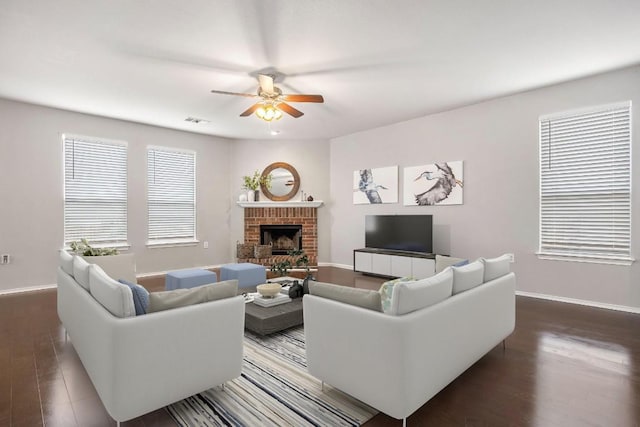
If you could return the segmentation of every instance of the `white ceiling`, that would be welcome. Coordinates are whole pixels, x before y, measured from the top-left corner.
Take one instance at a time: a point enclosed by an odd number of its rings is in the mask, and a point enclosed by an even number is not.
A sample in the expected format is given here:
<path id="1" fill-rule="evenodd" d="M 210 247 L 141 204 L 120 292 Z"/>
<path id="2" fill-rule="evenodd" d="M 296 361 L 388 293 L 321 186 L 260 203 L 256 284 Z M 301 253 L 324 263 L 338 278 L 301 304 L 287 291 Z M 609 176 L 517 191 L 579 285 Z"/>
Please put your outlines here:
<path id="1" fill-rule="evenodd" d="M 253 99 L 209 93 L 211 89 L 256 93 L 258 71 L 277 70 L 276 84 L 286 93 L 323 94 L 325 104 L 292 103 L 306 115 L 298 119 L 287 116 L 271 126 L 282 133 L 276 138 L 329 138 L 373 128 L 488 99 L 640 63 L 640 0 L 154 0 L 0 0 L 0 97 L 149 124 L 233 138 L 271 138 L 268 125 L 254 116 L 242 118 L 238 115 L 253 103 Z M 194 124 L 183 121 L 188 116 L 206 119 L 211 123 Z"/>

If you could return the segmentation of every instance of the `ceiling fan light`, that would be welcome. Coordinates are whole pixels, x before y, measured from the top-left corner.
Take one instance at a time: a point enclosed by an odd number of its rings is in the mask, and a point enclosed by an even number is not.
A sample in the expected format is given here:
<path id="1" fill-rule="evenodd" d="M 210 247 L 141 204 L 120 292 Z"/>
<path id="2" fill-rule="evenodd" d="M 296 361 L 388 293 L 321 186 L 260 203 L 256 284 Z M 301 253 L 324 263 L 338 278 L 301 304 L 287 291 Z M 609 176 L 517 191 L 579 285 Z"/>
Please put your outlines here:
<path id="1" fill-rule="evenodd" d="M 264 119 L 266 111 L 264 107 L 260 107 L 256 109 L 256 114 L 259 118 Z"/>

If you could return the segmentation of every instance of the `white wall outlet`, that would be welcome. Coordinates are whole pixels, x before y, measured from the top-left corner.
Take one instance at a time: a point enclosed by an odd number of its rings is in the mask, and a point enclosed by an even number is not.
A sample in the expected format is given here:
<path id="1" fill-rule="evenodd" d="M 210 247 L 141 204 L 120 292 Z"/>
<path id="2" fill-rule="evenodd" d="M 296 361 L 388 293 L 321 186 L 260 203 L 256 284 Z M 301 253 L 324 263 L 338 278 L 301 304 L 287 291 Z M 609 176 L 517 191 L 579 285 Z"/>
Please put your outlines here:
<path id="1" fill-rule="evenodd" d="M 10 254 L 2 254 L 0 257 L 0 264 L 10 264 L 11 259 Z"/>
<path id="2" fill-rule="evenodd" d="M 209 248 L 209 244 L 208 241 L 204 241 L 203 243 L 203 247 L 204 249 L 208 249 Z"/>
<path id="3" fill-rule="evenodd" d="M 513 253 L 509 253 L 507 254 L 509 257 L 510 263 L 515 263 L 515 255 Z"/>

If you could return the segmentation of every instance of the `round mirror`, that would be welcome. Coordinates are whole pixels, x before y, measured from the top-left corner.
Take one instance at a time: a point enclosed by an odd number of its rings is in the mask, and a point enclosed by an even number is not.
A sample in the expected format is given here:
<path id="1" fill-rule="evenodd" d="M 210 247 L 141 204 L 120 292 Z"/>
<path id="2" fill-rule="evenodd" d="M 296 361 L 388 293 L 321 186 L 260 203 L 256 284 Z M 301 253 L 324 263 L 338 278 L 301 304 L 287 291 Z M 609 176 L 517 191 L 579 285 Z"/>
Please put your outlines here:
<path id="1" fill-rule="evenodd" d="M 266 197 L 273 201 L 284 201 L 289 200 L 297 194 L 300 186 L 300 178 L 296 169 L 288 163 L 282 162 L 277 162 L 271 164 L 265 168 L 262 174 L 262 178 L 271 175 L 271 187 L 267 188 L 265 184 L 261 184 L 261 190 Z"/>

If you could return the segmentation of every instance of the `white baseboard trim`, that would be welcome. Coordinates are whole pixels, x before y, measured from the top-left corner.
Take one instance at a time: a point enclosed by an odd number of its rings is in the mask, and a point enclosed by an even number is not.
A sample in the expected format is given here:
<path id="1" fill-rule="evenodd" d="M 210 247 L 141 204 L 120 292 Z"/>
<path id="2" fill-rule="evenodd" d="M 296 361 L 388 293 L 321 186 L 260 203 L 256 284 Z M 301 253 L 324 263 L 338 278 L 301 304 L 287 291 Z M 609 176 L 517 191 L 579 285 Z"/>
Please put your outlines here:
<path id="1" fill-rule="evenodd" d="M 319 261 L 318 266 L 332 267 L 344 269 L 353 270 L 353 266 L 351 265 L 342 264 L 334 263 L 328 263 L 324 262 L 320 263 Z"/>
<path id="2" fill-rule="evenodd" d="M 28 292 L 39 291 L 53 289 L 57 289 L 57 284 L 50 284 L 48 285 L 33 286 L 31 287 L 17 288 L 4 290 L 0 290 L 0 296 L 4 295 L 8 295 L 21 293 Z"/>
<path id="3" fill-rule="evenodd" d="M 552 295 L 535 293 L 520 291 L 516 291 L 516 295 L 521 296 L 554 301 L 573 304 L 606 309 L 625 312 L 637 314 L 640 314 L 640 307 L 634 307 L 611 304 L 592 301 L 556 296 Z"/>

